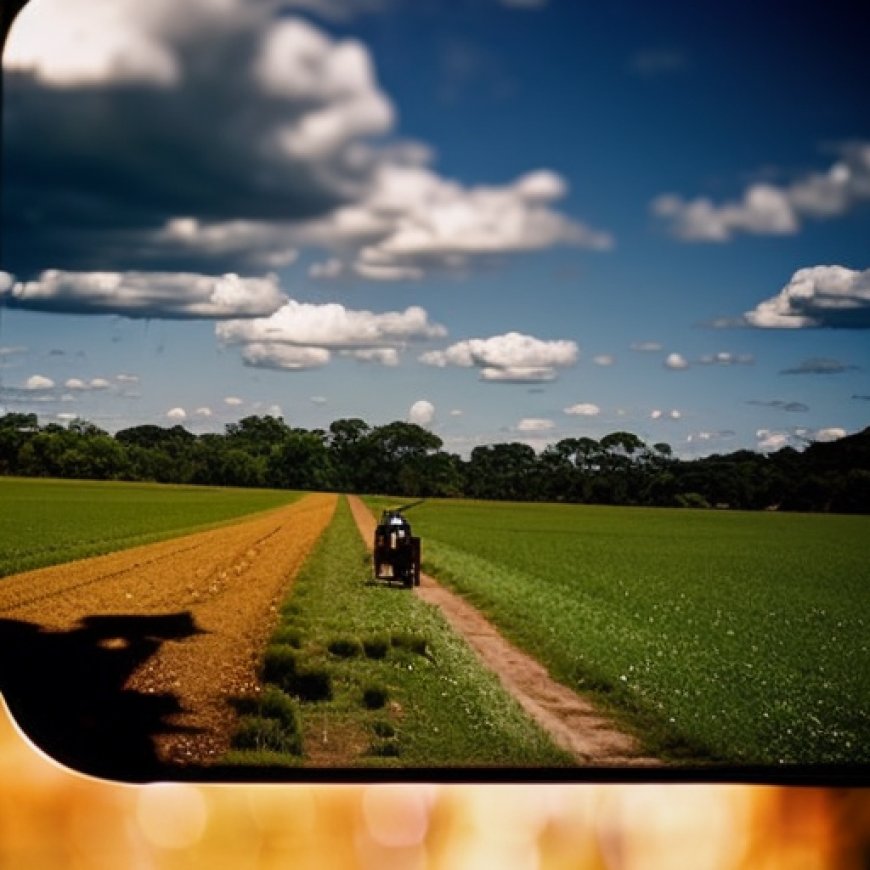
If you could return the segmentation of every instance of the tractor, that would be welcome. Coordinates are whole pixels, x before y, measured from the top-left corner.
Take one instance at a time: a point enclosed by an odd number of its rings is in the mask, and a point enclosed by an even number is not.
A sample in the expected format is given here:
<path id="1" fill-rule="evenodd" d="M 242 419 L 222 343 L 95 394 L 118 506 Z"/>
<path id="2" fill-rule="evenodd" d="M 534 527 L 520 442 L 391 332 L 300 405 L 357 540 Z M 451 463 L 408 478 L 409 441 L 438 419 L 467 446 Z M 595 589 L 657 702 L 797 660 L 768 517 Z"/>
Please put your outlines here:
<path id="1" fill-rule="evenodd" d="M 402 582 L 404 586 L 409 588 L 420 584 L 420 569 L 421 549 L 420 538 L 412 535 L 411 527 L 403 512 L 423 502 L 419 501 L 396 509 L 383 511 L 375 532 L 373 550 L 373 568 L 375 578 Z"/>

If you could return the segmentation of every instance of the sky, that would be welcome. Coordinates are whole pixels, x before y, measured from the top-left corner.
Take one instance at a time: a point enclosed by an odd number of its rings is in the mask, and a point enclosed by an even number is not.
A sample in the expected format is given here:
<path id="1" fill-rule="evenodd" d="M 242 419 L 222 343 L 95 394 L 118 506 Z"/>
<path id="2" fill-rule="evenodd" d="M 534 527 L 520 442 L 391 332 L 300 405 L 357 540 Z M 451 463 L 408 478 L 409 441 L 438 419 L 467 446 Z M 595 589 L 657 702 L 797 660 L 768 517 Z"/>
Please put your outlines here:
<path id="1" fill-rule="evenodd" d="M 31 0 L 12 27 L 4 54 L 2 253 L 0 260 L 0 412 L 37 412 L 42 424 L 84 418 L 111 432 L 147 422 L 213 432 L 249 414 L 275 414 L 294 427 L 325 428 L 335 419 L 359 416 L 372 425 L 408 419 L 434 431 L 450 451 L 466 455 L 478 444 L 520 440 L 538 449 L 564 438 L 628 431 L 686 457 L 834 440 L 870 425 L 870 64 L 859 2 L 768 2 L 760 4 L 554 0 L 127 0 Z"/>

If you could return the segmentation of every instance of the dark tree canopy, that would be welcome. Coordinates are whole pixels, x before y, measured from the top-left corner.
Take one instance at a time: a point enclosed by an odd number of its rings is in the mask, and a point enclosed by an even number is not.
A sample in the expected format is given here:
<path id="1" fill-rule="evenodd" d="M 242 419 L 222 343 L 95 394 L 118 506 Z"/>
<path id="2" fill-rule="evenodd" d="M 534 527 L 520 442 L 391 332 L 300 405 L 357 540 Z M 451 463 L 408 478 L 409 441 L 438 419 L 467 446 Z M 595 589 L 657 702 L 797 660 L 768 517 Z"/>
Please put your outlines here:
<path id="1" fill-rule="evenodd" d="M 444 451 L 441 438 L 419 425 L 398 421 L 374 427 L 358 417 L 335 420 L 327 430 L 293 428 L 278 416 L 250 416 L 227 426 L 224 433 L 193 434 L 180 426 L 140 425 L 109 434 L 85 420 L 39 426 L 37 415 L 13 413 L 0 417 L 0 474 L 340 491 L 422 497 L 430 496 L 586 503 L 870 513 L 870 428 L 830 443 L 813 443 L 801 452 L 789 446 L 769 455 L 743 450 L 691 460 L 677 459 L 668 443 L 648 445 L 631 432 L 617 431 L 597 440 L 588 437 L 564 438 L 536 454 L 529 445 L 515 442 L 476 446 L 468 459 Z"/>

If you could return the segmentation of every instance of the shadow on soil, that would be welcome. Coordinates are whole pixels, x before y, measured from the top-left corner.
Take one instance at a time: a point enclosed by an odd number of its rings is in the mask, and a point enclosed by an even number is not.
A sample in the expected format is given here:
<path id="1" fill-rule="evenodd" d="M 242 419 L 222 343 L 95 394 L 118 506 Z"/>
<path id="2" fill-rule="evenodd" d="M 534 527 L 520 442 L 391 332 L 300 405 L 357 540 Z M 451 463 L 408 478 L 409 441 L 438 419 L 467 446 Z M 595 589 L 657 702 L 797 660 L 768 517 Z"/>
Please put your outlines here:
<path id="1" fill-rule="evenodd" d="M 154 750 L 155 735 L 191 730 L 172 725 L 169 717 L 182 711 L 177 697 L 169 693 L 145 693 L 124 688 L 133 671 L 157 652 L 163 642 L 189 637 L 200 632 L 189 612 L 153 616 L 129 615 L 85 617 L 75 629 L 57 632 L 44 630 L 37 624 L 0 618 L 0 688 L 19 727 L 49 756 L 76 770 L 101 777 L 136 782 L 172 777 L 171 769 L 160 763 Z"/>

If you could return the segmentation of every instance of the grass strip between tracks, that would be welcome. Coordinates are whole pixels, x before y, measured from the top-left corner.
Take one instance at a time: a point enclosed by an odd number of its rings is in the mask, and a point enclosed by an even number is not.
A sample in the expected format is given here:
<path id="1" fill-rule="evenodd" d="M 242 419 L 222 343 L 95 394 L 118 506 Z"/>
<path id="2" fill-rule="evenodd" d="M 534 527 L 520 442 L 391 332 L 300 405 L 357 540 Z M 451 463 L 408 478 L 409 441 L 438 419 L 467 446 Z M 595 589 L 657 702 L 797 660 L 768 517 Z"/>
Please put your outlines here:
<path id="1" fill-rule="evenodd" d="M 371 579 L 370 558 L 353 522 L 346 500 L 342 499 L 332 522 L 295 581 L 292 593 L 281 609 L 281 621 L 264 656 L 263 674 L 267 685 L 258 699 L 249 699 L 239 704 L 244 717 L 233 742 L 239 749 L 228 756 L 229 763 L 303 764 L 322 767 L 543 767 L 566 766 L 573 763 L 521 709 L 435 610 L 402 587 Z"/>

